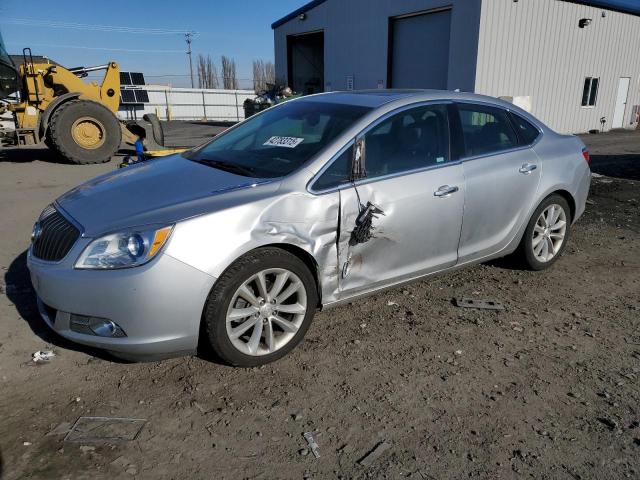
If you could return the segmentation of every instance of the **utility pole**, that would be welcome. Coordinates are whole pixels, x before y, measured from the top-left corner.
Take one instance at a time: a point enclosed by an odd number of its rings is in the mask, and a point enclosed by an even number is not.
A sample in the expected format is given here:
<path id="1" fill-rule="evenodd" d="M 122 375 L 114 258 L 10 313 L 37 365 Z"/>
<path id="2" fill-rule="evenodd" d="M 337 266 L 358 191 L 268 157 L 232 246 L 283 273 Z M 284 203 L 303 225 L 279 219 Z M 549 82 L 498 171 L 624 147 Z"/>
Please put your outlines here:
<path id="1" fill-rule="evenodd" d="M 194 32 L 189 32 L 185 33 L 185 39 L 187 43 L 188 49 L 187 54 L 189 57 L 190 79 L 191 81 L 191 88 L 194 88 L 194 80 L 192 62 L 192 50 L 191 46 L 193 37 L 194 36 Z"/>

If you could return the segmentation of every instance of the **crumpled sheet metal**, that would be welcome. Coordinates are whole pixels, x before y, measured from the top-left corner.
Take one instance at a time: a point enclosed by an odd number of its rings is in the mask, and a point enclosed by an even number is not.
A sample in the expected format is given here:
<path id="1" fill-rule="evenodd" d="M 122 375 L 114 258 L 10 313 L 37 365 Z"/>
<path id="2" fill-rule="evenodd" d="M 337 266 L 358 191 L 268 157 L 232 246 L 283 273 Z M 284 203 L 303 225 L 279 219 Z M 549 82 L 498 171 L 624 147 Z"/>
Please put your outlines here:
<path id="1" fill-rule="evenodd" d="M 280 199 L 263 212 L 259 223 L 252 231 L 256 243 L 264 242 L 269 243 L 281 243 L 295 245 L 310 254 L 316 262 L 323 301 L 331 301 L 335 299 L 338 293 L 338 270 L 337 239 L 340 205 L 340 198 L 338 192 L 321 196 L 315 196 L 308 194 L 292 194 Z M 290 221 L 273 220 L 286 218 Z"/>
<path id="2" fill-rule="evenodd" d="M 340 230 L 339 253 L 340 274 L 342 278 L 341 289 L 357 290 L 369 286 L 374 286 L 380 280 L 384 270 L 393 268 L 396 256 L 392 250 L 398 246 L 388 225 L 393 223 L 395 206 L 391 200 L 384 197 L 370 185 L 358 186 L 358 193 L 353 189 L 346 189 L 341 191 L 341 214 L 343 223 Z M 369 233 L 361 237 L 364 241 L 360 242 L 353 242 L 354 230 L 358 228 L 358 218 L 370 205 L 374 208 L 370 210 L 371 224 Z M 373 258 L 376 261 L 366 261 Z"/>
<path id="3" fill-rule="evenodd" d="M 166 253 L 217 278 L 221 275 L 228 266 L 245 253 L 259 247 L 272 244 L 284 244 L 297 246 L 312 256 L 318 266 L 318 274 L 323 301 L 335 301 L 338 291 L 337 236 L 340 206 L 340 196 L 338 192 L 319 196 L 303 193 L 291 192 L 275 197 L 259 199 L 249 204 L 234 206 L 188 220 L 177 225 Z M 204 237 L 211 247 L 202 255 L 201 241 Z"/>
<path id="4" fill-rule="evenodd" d="M 297 247 L 309 254 L 317 266 L 322 306 L 333 304 L 354 293 L 383 284 L 389 275 L 396 276 L 415 271 L 409 262 L 398 263 L 397 258 L 423 258 L 423 242 L 417 237 L 415 242 L 404 243 L 404 255 L 397 256 L 398 237 L 415 219 L 408 215 L 393 215 L 399 207 L 396 195 L 406 204 L 411 203 L 410 192 L 403 191 L 400 181 L 396 189 L 382 192 L 373 184 L 359 186 L 357 191 L 353 188 L 317 195 L 297 190 L 284 191 L 256 197 L 253 202 L 218 209 L 213 213 L 181 222 L 176 227 L 166 253 L 217 278 L 237 259 L 249 251 L 268 245 L 281 244 Z M 360 235 L 361 242 L 352 242 L 354 228 L 358 228 L 357 219 L 370 204 L 372 208 L 366 235 Z M 204 237 L 209 247 L 204 254 L 201 246 Z"/>

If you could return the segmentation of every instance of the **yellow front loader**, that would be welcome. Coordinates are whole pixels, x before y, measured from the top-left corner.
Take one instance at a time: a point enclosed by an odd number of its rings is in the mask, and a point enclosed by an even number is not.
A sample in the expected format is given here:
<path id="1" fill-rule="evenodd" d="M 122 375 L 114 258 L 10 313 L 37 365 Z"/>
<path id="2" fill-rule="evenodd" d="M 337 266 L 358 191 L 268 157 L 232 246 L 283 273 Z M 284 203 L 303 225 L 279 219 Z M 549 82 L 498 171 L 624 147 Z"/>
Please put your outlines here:
<path id="1" fill-rule="evenodd" d="M 136 138 L 116 116 L 120 101 L 120 74 L 118 64 L 113 62 L 94 67 L 83 67 L 68 69 L 52 63 L 34 63 L 30 49 L 23 49 L 23 63 L 17 70 L 5 50 L 0 36 L 0 100 L 4 100 L 4 107 L 0 103 L 0 114 L 3 108 L 13 113 L 16 127 L 13 142 L 19 146 L 37 145 L 42 142 L 72 163 L 83 164 L 107 162 L 117 152 L 123 139 L 126 143 L 133 144 Z M 82 79 L 90 72 L 105 71 L 102 83 L 91 82 L 86 84 Z M 163 145 L 163 140 L 154 135 L 157 143 Z"/>

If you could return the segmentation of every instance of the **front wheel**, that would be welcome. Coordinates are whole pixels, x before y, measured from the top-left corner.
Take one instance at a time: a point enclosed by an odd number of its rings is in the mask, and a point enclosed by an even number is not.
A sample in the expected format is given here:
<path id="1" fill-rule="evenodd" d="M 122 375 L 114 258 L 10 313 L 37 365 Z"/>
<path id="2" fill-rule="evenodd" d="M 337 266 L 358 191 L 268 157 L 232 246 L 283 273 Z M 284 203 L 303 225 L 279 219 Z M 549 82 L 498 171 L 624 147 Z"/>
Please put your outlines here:
<path id="1" fill-rule="evenodd" d="M 76 99 L 71 100 L 57 108 L 50 119 L 47 144 L 69 162 L 77 164 L 107 163 L 119 149 L 121 141 L 121 133 L 120 124 L 115 114 L 103 105 L 93 101 Z"/>
<path id="2" fill-rule="evenodd" d="M 519 255 L 527 267 L 533 270 L 542 270 L 550 267 L 564 251 L 569 237 L 571 220 L 570 208 L 566 200 L 561 195 L 553 194 L 546 198 L 537 208 L 530 220 L 519 248 Z"/>
<path id="3" fill-rule="evenodd" d="M 288 353 L 302 340 L 313 318 L 318 300 L 315 281 L 307 266 L 297 257 L 281 249 L 268 247 L 251 252 L 240 259 L 227 269 L 215 285 L 205 308 L 204 323 L 204 333 L 209 345 L 218 357 L 234 366 L 253 367 L 275 361 Z"/>

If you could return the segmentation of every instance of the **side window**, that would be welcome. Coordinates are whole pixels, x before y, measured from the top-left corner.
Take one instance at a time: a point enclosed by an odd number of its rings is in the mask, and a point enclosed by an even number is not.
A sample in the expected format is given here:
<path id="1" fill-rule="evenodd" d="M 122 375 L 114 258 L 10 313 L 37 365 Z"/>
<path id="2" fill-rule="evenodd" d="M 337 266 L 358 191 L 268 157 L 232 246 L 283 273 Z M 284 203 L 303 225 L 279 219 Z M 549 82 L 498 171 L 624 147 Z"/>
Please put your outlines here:
<path id="1" fill-rule="evenodd" d="M 353 144 L 337 157 L 333 162 L 322 174 L 315 182 L 312 187 L 314 190 L 319 191 L 336 187 L 348 183 L 351 177 L 352 160 L 353 152 Z"/>
<path id="2" fill-rule="evenodd" d="M 458 108 L 466 147 L 466 156 L 473 156 L 494 153 L 518 147 L 518 139 L 509 119 L 508 112 L 502 109 L 493 107 L 468 104 L 459 104 Z"/>
<path id="3" fill-rule="evenodd" d="M 596 105 L 599 85 L 599 78 L 587 77 L 584 82 L 583 89 L 582 101 L 581 103 L 582 107 L 593 107 Z"/>
<path id="4" fill-rule="evenodd" d="M 368 179 L 395 173 L 422 168 L 443 163 L 449 161 L 449 131 L 446 105 L 432 105 L 406 110 L 378 124 L 365 134 L 365 167 Z"/>
<path id="5" fill-rule="evenodd" d="M 537 139 L 540 134 L 539 130 L 528 121 L 522 117 L 510 111 L 510 116 L 511 118 L 518 137 L 519 143 L 521 146 L 525 146 L 530 145 Z"/>

